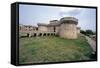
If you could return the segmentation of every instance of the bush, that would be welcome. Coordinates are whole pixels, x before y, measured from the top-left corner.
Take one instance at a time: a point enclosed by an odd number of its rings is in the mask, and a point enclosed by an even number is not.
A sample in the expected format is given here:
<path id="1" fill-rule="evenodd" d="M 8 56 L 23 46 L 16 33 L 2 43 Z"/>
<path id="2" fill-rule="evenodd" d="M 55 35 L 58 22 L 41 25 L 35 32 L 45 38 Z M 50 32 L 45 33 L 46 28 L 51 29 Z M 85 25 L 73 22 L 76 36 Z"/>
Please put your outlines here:
<path id="1" fill-rule="evenodd" d="M 94 35 L 92 34 L 94 34 L 92 30 L 86 30 L 86 34 Z"/>
<path id="2" fill-rule="evenodd" d="M 80 34 L 81 33 L 88 36 L 93 35 L 94 35 L 93 31 L 92 30 L 88 30 L 84 31 L 85 30 L 80 30 Z"/>
<path id="3" fill-rule="evenodd" d="M 85 36 L 86 34 L 86 32 L 84 30 L 80 30 L 80 33 L 84 34 Z"/>

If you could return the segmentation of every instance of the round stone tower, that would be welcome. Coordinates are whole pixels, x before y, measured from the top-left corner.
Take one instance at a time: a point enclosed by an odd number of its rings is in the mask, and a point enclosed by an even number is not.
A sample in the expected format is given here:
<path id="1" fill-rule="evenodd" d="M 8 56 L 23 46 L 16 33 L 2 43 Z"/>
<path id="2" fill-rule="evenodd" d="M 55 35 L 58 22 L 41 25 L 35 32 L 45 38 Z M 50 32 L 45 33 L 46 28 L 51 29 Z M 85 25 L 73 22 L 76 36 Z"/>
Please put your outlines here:
<path id="1" fill-rule="evenodd" d="M 47 25 L 43 23 L 38 23 L 38 30 L 41 32 L 47 32 L 48 30 L 47 29 Z"/>
<path id="2" fill-rule="evenodd" d="M 80 29 L 82 28 L 78 27 L 77 28 L 77 33 L 80 34 Z"/>
<path id="3" fill-rule="evenodd" d="M 72 39 L 77 39 L 77 29 L 78 19 L 77 19 L 73 17 L 63 17 L 65 18 L 61 18 L 60 21 L 60 27 L 59 36 L 63 38 Z"/>

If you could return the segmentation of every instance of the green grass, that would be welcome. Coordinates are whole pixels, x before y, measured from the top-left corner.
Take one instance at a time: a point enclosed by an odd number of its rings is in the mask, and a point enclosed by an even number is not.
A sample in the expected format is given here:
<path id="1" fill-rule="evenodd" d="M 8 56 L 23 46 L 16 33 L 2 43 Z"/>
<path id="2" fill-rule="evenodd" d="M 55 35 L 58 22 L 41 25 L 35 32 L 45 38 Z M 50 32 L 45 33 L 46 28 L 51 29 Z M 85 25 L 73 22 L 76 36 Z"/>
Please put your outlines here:
<path id="1" fill-rule="evenodd" d="M 40 37 L 24 38 L 20 38 L 19 41 L 20 41 L 19 46 L 19 62 L 20 64 L 29 63 L 39 63 L 52 62 L 67 61 L 71 61 L 86 60 L 90 60 L 89 55 L 91 54 L 92 50 L 90 46 L 87 42 L 85 38 L 80 36 L 78 39 L 70 40 L 72 39 L 66 39 L 58 37 L 54 37 L 52 36 L 50 37 Z"/>

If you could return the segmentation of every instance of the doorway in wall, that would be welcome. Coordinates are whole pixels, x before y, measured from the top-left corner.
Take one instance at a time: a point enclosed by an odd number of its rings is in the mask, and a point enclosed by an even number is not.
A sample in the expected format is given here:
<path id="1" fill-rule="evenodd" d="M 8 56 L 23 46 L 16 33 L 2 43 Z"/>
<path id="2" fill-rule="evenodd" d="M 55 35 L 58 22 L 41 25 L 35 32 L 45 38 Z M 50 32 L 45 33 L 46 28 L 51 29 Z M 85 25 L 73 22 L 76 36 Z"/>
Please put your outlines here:
<path id="1" fill-rule="evenodd" d="M 54 25 L 54 32 L 56 32 L 56 27 Z"/>

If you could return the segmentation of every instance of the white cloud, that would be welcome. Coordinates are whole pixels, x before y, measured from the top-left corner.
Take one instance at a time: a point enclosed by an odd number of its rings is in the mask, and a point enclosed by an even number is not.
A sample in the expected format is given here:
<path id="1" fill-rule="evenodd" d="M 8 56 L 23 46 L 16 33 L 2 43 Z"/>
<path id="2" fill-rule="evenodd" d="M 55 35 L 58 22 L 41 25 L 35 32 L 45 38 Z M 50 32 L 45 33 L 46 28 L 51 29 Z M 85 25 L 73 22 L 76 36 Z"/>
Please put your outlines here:
<path id="1" fill-rule="evenodd" d="M 79 8 L 67 7 L 61 7 L 60 10 L 60 14 L 59 12 L 60 16 L 74 16 L 80 13 L 82 9 L 83 8 Z"/>
<path id="2" fill-rule="evenodd" d="M 68 12 L 78 9 L 76 10 L 81 10 L 83 8 L 79 8 L 71 7 L 60 7 L 61 12 Z"/>

